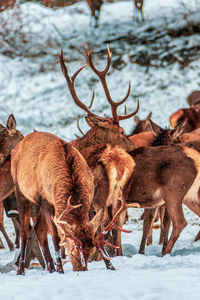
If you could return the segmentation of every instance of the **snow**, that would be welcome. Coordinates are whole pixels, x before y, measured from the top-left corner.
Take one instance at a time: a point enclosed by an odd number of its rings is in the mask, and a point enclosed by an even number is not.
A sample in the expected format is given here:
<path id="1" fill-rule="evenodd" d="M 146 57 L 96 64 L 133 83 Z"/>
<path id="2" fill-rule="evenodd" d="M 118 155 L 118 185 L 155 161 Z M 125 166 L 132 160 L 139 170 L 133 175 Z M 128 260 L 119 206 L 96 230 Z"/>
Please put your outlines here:
<path id="1" fill-rule="evenodd" d="M 144 117 L 152 110 L 152 120 L 163 126 L 169 126 L 168 118 L 171 113 L 180 108 L 186 106 L 186 97 L 193 90 L 199 88 L 200 82 L 199 60 L 193 61 L 183 69 L 179 63 L 167 64 L 165 58 L 168 53 L 164 45 L 168 45 L 170 53 L 175 53 L 181 60 L 180 51 L 183 47 L 188 50 L 199 45 L 200 35 L 184 36 L 175 39 L 166 34 L 162 40 L 151 41 L 152 36 L 146 32 L 150 27 L 157 37 L 170 28 L 177 29 L 189 22 L 198 22 L 200 18 L 200 1 L 187 1 L 169 0 L 165 1 L 151 0 L 144 3 L 145 23 L 137 23 L 132 1 L 108 3 L 103 5 L 100 18 L 100 26 L 96 29 L 89 27 L 89 11 L 85 2 L 54 10 L 32 3 L 22 4 L 13 17 L 12 11 L 4 11 L 0 17 L 8 21 L 7 28 L 13 50 L 8 47 L 9 56 L 4 55 L 5 46 L 0 48 L 0 120 L 4 125 L 9 114 L 13 113 L 23 134 L 27 134 L 35 129 L 54 133 L 69 141 L 75 138 L 75 134 L 80 135 L 76 125 L 77 114 L 81 115 L 80 126 L 85 133 L 88 128 L 84 119 L 85 113 L 75 106 L 68 91 L 66 82 L 58 65 L 58 54 L 62 48 L 69 61 L 67 65 L 71 75 L 85 63 L 81 42 L 85 43 L 88 48 L 94 48 L 94 60 L 99 69 L 106 65 L 106 45 L 108 41 L 113 56 L 112 61 L 122 60 L 120 65 L 112 64 L 108 79 L 108 83 L 113 99 L 120 100 L 126 93 L 130 79 L 132 84 L 132 90 L 127 104 L 128 112 L 136 108 L 136 98 L 140 99 L 139 117 Z M 140 209 L 130 209 L 129 214 L 129 222 L 123 227 L 133 231 L 129 234 L 123 234 L 123 246 L 125 256 L 114 258 L 113 263 L 117 270 L 113 271 L 106 270 L 103 262 L 90 262 L 88 272 L 73 272 L 69 261 L 64 266 L 65 274 L 50 273 L 39 268 L 27 269 L 25 276 L 16 276 L 16 267 L 12 264 L 14 256 L 8 249 L 0 250 L 0 291 L 1 299 L 50 299 L 160 299 L 199 299 L 200 253 L 200 242 L 192 242 L 199 229 L 199 219 L 186 208 L 185 213 L 188 224 L 177 241 L 171 255 L 161 257 L 161 247 L 158 243 L 160 230 L 154 230 L 153 245 L 146 247 L 146 256 L 137 254 L 142 234 L 142 223 L 139 219 L 142 212 Z M 78 75 L 76 82 L 77 94 L 84 103 L 89 105 L 93 88 L 97 91 L 92 109 L 97 114 L 101 115 L 105 114 L 110 115 L 110 109 L 105 100 L 103 90 L 94 74 L 87 68 Z M 145 58 L 155 53 L 159 57 L 151 60 L 152 66 L 142 66 L 134 62 L 139 53 Z M 6 228 L 12 240 L 15 240 L 11 221 L 5 217 Z M 121 122 L 128 134 L 134 125 L 132 120 Z M 23 20 L 20 27 L 14 20 Z M 140 43 L 138 38 L 148 41 L 148 43 Z M 54 255 L 52 244 L 50 239 L 52 255 Z M 123 107 L 118 111 L 123 114 Z M 26 40 L 21 39 L 25 34 Z M 131 37 L 127 43 L 127 36 Z"/>

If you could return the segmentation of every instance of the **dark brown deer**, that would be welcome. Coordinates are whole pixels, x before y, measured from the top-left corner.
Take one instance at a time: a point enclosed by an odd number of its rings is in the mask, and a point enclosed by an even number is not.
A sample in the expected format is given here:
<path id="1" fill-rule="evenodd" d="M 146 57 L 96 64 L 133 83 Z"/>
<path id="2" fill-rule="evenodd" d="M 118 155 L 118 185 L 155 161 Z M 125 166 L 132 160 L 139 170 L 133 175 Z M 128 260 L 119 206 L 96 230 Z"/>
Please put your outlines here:
<path id="1" fill-rule="evenodd" d="M 93 173 L 95 185 L 95 194 L 93 204 L 95 213 L 103 207 L 109 207 L 110 213 L 109 222 L 115 214 L 120 204 L 116 195 L 125 185 L 131 173 L 134 166 L 130 157 L 127 157 L 127 153 L 121 148 L 132 149 L 133 147 L 132 143 L 126 135 L 124 129 L 119 126 L 119 121 L 130 118 L 137 113 L 139 106 L 139 101 L 136 111 L 127 115 L 121 116 L 117 114 L 117 110 L 118 106 L 124 103 L 130 94 L 130 83 L 127 94 L 120 102 L 114 102 L 110 95 L 106 80 L 106 76 L 111 63 L 111 54 L 108 46 L 107 49 L 107 64 L 104 70 L 102 71 L 97 70 L 92 61 L 92 50 L 87 51 L 83 43 L 83 48 L 87 57 L 88 63 L 95 74 L 99 77 L 104 89 L 106 97 L 111 107 L 113 118 L 99 117 L 90 111 L 86 105 L 81 102 L 76 93 L 74 83 L 76 77 L 85 66 L 81 68 L 70 78 L 68 74 L 68 71 L 64 62 L 63 54 L 61 51 L 60 62 L 62 71 L 66 79 L 70 92 L 75 103 L 86 112 L 88 113 L 86 120 L 91 128 L 85 135 L 85 136 L 71 142 L 71 144 L 79 150 L 86 160 Z M 114 241 L 114 244 L 121 247 L 117 251 L 119 255 L 122 253 L 121 246 L 121 242 Z M 123 212 L 117 222 L 124 224 L 119 220 L 123 219 Z M 115 239 L 119 240 L 121 239 L 120 232 Z M 113 147 L 113 145 L 118 145 L 121 147 Z M 112 176 L 117 175 L 117 178 Z"/>
<path id="2" fill-rule="evenodd" d="M 180 125 L 175 129 L 163 129 L 152 121 L 153 120 L 149 119 L 149 124 L 152 131 L 139 133 L 129 137 L 131 140 L 135 149 L 141 147 L 170 145 L 179 142 L 179 137 L 184 130 L 185 123 Z M 145 209 L 141 217 L 144 221 L 143 228 L 143 234 L 142 239 L 139 250 L 139 254 L 144 254 L 145 250 L 145 244 L 150 245 L 152 242 L 152 233 L 154 221 L 157 221 L 160 217 L 161 225 L 161 230 L 159 243 L 162 244 L 164 240 L 167 241 L 170 223 L 167 212 L 165 212 L 165 206 L 158 207 L 160 208 Z"/>
<path id="3" fill-rule="evenodd" d="M 196 203 L 194 206 L 194 197 L 196 189 L 198 190 L 197 186 L 199 186 L 200 154 L 195 150 L 178 144 L 174 145 L 153 147 L 142 147 L 129 152 L 134 160 L 136 165 L 132 176 L 129 193 L 127 199 L 127 203 L 137 203 L 144 208 L 155 208 L 165 204 L 169 217 L 172 221 L 173 230 L 170 238 L 168 242 L 164 242 L 162 251 L 163 255 L 170 253 L 177 238 L 187 223 L 184 217 L 182 207 L 183 203 L 200 217 L 200 211 L 198 207 L 198 200 L 196 199 Z"/>
<path id="4" fill-rule="evenodd" d="M 85 0 L 87 3 L 90 9 L 91 13 L 91 26 L 94 18 L 94 26 L 97 27 L 98 27 L 99 17 L 100 12 L 102 4 L 103 4 L 103 0 Z"/>
<path id="5" fill-rule="evenodd" d="M 147 132 L 152 130 L 150 125 L 149 122 L 150 117 L 151 119 L 152 113 L 151 111 L 146 118 L 147 119 L 141 120 L 138 115 L 134 117 L 134 121 L 136 124 L 135 128 L 134 128 L 129 136 L 129 137 L 136 134 L 143 132 Z"/>
<path id="6" fill-rule="evenodd" d="M 141 17 L 142 21 L 144 21 L 143 12 L 143 8 L 144 0 L 133 0 L 134 2 L 135 7 L 137 11 L 137 13 L 139 13 Z M 138 19 L 139 21 L 139 17 L 138 15 Z"/>
<path id="7" fill-rule="evenodd" d="M 200 91 L 196 90 L 198 91 L 194 91 L 188 96 L 187 101 L 190 106 L 190 108 L 186 108 L 180 109 L 171 115 L 169 119 L 170 124 L 172 128 L 174 128 L 181 123 L 186 120 L 188 122 L 187 123 L 185 127 L 185 132 L 190 132 L 200 127 Z"/>
<path id="8" fill-rule="evenodd" d="M 193 91 L 187 98 L 187 101 L 190 107 L 199 106 L 200 104 L 200 92 L 199 90 L 195 90 L 197 91 Z"/>
<path id="9" fill-rule="evenodd" d="M 11 173 L 10 166 L 11 168 L 11 162 L 10 157 L 11 151 L 23 137 L 21 133 L 17 130 L 16 129 L 16 122 L 14 116 L 11 114 L 8 118 L 6 126 L 0 125 L 0 192 L 1 212 L 0 229 L 2 232 L 8 244 L 10 250 L 14 250 L 14 246 L 13 244 L 8 237 L 5 230 L 3 223 L 3 214 L 4 210 L 2 201 L 4 200 L 13 193 L 14 189 Z"/>
<path id="10" fill-rule="evenodd" d="M 17 274 L 24 274 L 24 258 L 29 228 L 30 208 L 30 203 L 33 203 L 40 207 L 52 236 L 57 256 L 58 271 L 63 272 L 59 251 L 59 242 L 67 248 L 71 263 L 74 271 L 86 270 L 91 251 L 97 246 L 102 254 L 102 245 L 97 244 L 95 234 L 98 226 L 100 225 L 104 210 L 100 210 L 91 220 L 89 214 L 94 192 L 93 176 L 85 160 L 78 150 L 58 137 L 49 133 L 39 132 L 35 131 L 24 138 L 12 152 L 12 161 L 11 170 L 13 178 L 19 210 L 19 214 L 21 225 L 21 252 Z M 49 271 L 53 271 L 53 263 L 50 259 L 45 228 L 45 236 L 39 238 L 42 247 Z M 40 213 L 41 218 L 39 225 L 40 227 L 43 220 Z M 111 231 L 114 225 L 109 227 Z M 101 244 L 104 243 L 102 239 Z"/>

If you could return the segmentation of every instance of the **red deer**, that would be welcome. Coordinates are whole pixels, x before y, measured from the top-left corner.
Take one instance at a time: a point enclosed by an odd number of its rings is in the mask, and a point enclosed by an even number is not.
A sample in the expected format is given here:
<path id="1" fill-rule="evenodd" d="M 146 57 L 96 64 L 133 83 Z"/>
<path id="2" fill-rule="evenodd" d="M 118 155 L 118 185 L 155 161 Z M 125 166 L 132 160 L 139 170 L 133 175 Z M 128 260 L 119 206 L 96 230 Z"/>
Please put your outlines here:
<path id="1" fill-rule="evenodd" d="M 103 4 L 103 0 L 85 0 L 87 3 L 90 9 L 91 13 L 91 25 L 94 18 L 95 26 L 96 27 L 98 27 L 99 16 L 102 4 Z"/>
<path id="2" fill-rule="evenodd" d="M 200 130 L 199 128 L 189 133 L 184 133 L 184 134 L 180 136 L 180 139 L 181 143 L 188 147 L 192 148 L 200 152 Z M 200 183 L 197 182 L 196 189 L 194 190 L 193 201 L 193 205 L 191 208 L 191 210 L 199 216 L 200 216 L 200 214 L 198 208 L 199 207 L 198 200 L 198 194 Z M 200 230 L 199 232 L 194 241 L 198 241 L 200 238 Z"/>
<path id="3" fill-rule="evenodd" d="M 95 194 L 93 204 L 92 204 L 96 213 L 101 207 L 109 207 L 110 211 L 110 220 L 113 217 L 120 203 L 115 195 L 116 195 L 125 184 L 131 174 L 133 166 L 132 160 L 122 148 L 128 149 L 132 149 L 133 147 L 132 143 L 126 135 L 124 129 L 119 126 L 119 121 L 127 119 L 136 114 L 139 108 L 139 101 L 136 111 L 127 115 L 121 116 L 117 114 L 117 110 L 118 106 L 124 103 L 130 94 L 130 83 L 127 94 L 120 102 L 114 102 L 110 95 L 106 80 L 106 76 L 111 63 L 111 54 L 108 46 L 107 49 L 107 65 L 103 71 L 98 71 L 94 65 L 92 59 L 92 50 L 87 51 L 83 43 L 83 48 L 87 57 L 88 63 L 93 72 L 99 77 L 104 89 L 106 97 L 111 107 L 113 118 L 99 117 L 91 112 L 86 105 L 81 102 L 76 93 L 74 83 L 76 77 L 85 66 L 81 68 L 70 78 L 64 62 L 63 54 L 61 51 L 60 62 L 62 71 L 66 79 L 70 92 L 75 103 L 86 112 L 88 113 L 86 120 L 91 128 L 85 135 L 85 136 L 71 142 L 71 144 L 79 150 L 86 160 L 93 173 L 95 185 Z M 118 254 L 122 254 L 121 246 L 121 242 L 115 242 L 113 243 L 121 248 L 117 250 Z M 121 239 L 119 232 L 115 238 L 117 240 Z M 120 219 L 123 219 L 123 214 L 121 214 Z M 114 147 L 114 145 L 118 145 L 121 147 Z M 117 221 L 123 224 L 120 220 Z M 116 174 L 117 178 L 113 175 Z M 122 177 L 125 176 L 126 180 Z M 107 197 L 107 203 L 105 201 Z"/>
<path id="4" fill-rule="evenodd" d="M 136 134 L 130 137 L 132 141 L 135 148 L 141 147 L 156 146 L 170 145 L 176 143 L 174 142 L 179 142 L 179 136 L 183 133 L 185 123 L 180 125 L 175 129 L 169 130 L 171 129 L 163 129 L 159 126 L 150 120 L 149 121 L 152 131 L 150 132 L 145 132 Z M 141 218 L 144 220 L 142 241 L 141 241 L 139 253 L 144 255 L 146 240 L 148 245 L 152 243 L 152 233 L 153 225 L 154 221 L 160 217 L 161 221 L 161 230 L 160 239 L 159 243 L 162 243 L 165 239 L 165 244 L 168 238 L 168 234 L 170 223 L 167 212 L 165 212 L 165 206 L 161 206 L 160 208 L 150 209 L 145 209 L 145 210 Z"/>
<path id="5" fill-rule="evenodd" d="M 1 12 L 8 8 L 13 8 L 15 4 L 16 0 L 0 0 L 0 12 Z"/>
<path id="6" fill-rule="evenodd" d="M 134 129 L 129 136 L 129 137 L 135 134 L 137 134 L 143 132 L 147 132 L 152 130 L 150 125 L 149 122 L 150 117 L 151 119 L 152 113 L 151 111 L 146 118 L 147 119 L 142 120 L 137 116 L 134 117 L 134 122 L 135 120 L 136 125 Z"/>
<path id="7" fill-rule="evenodd" d="M 198 106 L 200 103 L 200 91 L 198 90 L 196 91 L 194 91 L 188 96 L 187 101 L 190 107 Z"/>
<path id="8" fill-rule="evenodd" d="M 185 120 L 187 121 L 187 123 L 185 127 L 185 132 L 190 132 L 200 127 L 200 105 L 199 107 L 200 99 L 200 91 L 196 90 L 198 91 L 194 91 L 188 96 L 187 101 L 190 106 L 190 108 L 186 108 L 180 109 L 171 115 L 169 119 L 170 124 L 172 128 L 174 128 Z"/>
<path id="9" fill-rule="evenodd" d="M 183 146 L 180 144 L 174 145 L 151 147 L 143 147 L 128 152 L 134 160 L 136 165 L 134 169 L 129 189 L 129 194 L 126 200 L 128 204 L 132 202 L 140 204 L 139 205 L 144 208 L 155 208 L 165 204 L 169 217 L 172 221 L 172 226 L 173 228 L 171 236 L 168 242 L 164 241 L 162 253 L 164 255 L 171 252 L 173 246 L 179 235 L 187 223 L 183 215 L 182 204 L 184 204 L 199 216 L 200 216 L 200 212 L 197 208 L 198 204 L 193 208 L 193 193 L 198 184 L 200 168 L 200 155 L 196 150 Z"/>
<path id="10" fill-rule="evenodd" d="M 11 170 L 18 204 L 21 227 L 21 252 L 17 274 L 24 274 L 24 258 L 29 228 L 30 208 L 30 203 L 34 203 L 40 207 L 52 236 L 57 257 L 58 272 L 63 273 L 59 249 L 59 242 L 67 248 L 71 263 L 74 271 L 87 270 L 87 264 L 90 254 L 94 247 L 99 247 L 102 245 L 97 245 L 95 235 L 97 228 L 100 224 L 103 212 L 101 210 L 90 220 L 89 214 L 94 192 L 93 176 L 85 160 L 78 150 L 53 134 L 35 131 L 35 132 L 27 135 L 17 146 L 12 152 L 12 159 Z M 47 238 L 43 235 L 40 241 L 49 271 L 54 271 L 48 247 Z M 113 229 L 112 225 L 109 230 Z M 104 251 L 100 248 L 101 253 Z M 104 243 L 102 239 L 101 244 Z M 41 225 L 42 219 L 39 224 Z"/>
<path id="11" fill-rule="evenodd" d="M 5 229 L 3 225 L 3 214 L 4 210 L 2 201 L 4 200 L 14 192 L 14 188 L 11 173 L 10 166 L 11 168 L 11 162 L 10 157 L 11 151 L 23 137 L 21 133 L 17 130 L 16 129 L 16 122 L 14 116 L 11 114 L 8 118 L 6 126 L 0 125 L 0 197 L 1 207 L 0 211 L 1 211 L 0 229 L 4 235 L 8 244 L 10 250 L 14 250 L 14 246 L 13 244 L 8 237 L 6 233 Z"/>
<path id="12" fill-rule="evenodd" d="M 143 12 L 143 8 L 144 0 L 133 0 L 134 2 L 135 7 L 137 11 L 137 13 L 140 13 L 142 21 L 144 21 Z"/>

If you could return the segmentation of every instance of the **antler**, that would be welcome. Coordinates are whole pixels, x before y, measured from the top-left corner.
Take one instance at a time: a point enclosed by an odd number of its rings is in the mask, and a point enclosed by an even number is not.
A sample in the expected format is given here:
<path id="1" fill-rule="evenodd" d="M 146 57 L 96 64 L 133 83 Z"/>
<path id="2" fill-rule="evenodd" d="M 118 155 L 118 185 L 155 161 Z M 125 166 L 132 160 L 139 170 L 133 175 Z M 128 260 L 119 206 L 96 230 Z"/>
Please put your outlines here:
<path id="1" fill-rule="evenodd" d="M 100 119 L 106 120 L 103 118 L 99 117 L 90 111 L 90 109 L 94 100 L 95 92 L 93 89 L 93 93 L 90 106 L 89 107 L 89 108 L 83 103 L 81 102 L 76 93 L 74 85 L 75 80 L 77 76 L 87 65 L 82 66 L 79 70 L 78 69 L 70 79 L 67 68 L 65 64 L 65 60 L 66 61 L 63 56 L 63 51 L 61 48 L 61 54 L 59 55 L 60 61 L 61 69 L 66 80 L 71 94 L 73 99 L 77 106 L 78 106 L 90 115 L 97 117 Z"/>
<path id="2" fill-rule="evenodd" d="M 115 246 L 104 240 L 105 235 L 110 231 L 113 229 L 115 229 L 124 232 L 128 233 L 132 232 L 124 229 L 123 229 L 116 225 L 116 223 L 115 223 L 120 214 L 126 209 L 130 207 L 139 207 L 141 206 L 137 203 L 127 204 L 124 202 L 122 202 L 122 204 L 119 210 L 117 211 L 112 220 L 104 229 L 104 230 L 97 235 L 94 239 L 94 242 L 96 246 L 99 250 L 101 254 L 104 259 L 110 260 L 110 258 L 108 258 L 102 245 L 102 244 L 106 244 L 106 245 L 116 249 L 116 248 L 120 248 L 117 246 Z"/>
<path id="3" fill-rule="evenodd" d="M 120 120 L 124 120 L 129 118 L 133 116 L 138 112 L 139 108 L 139 101 L 137 101 L 137 107 L 135 111 L 127 115 L 118 115 L 117 112 L 117 108 L 126 101 L 130 94 L 131 87 L 131 83 L 129 80 L 129 85 L 128 90 L 126 95 L 122 100 L 118 102 L 114 102 L 112 99 L 107 85 L 106 78 L 107 73 L 110 67 L 112 54 L 111 53 L 108 44 L 107 47 L 107 64 L 104 70 L 102 71 L 97 70 L 92 60 L 92 49 L 88 50 L 86 48 L 83 42 L 82 41 L 82 46 L 85 53 L 87 57 L 88 63 L 90 67 L 93 71 L 99 78 L 101 82 L 108 101 L 110 103 L 113 117 L 113 118 L 117 124 Z"/>

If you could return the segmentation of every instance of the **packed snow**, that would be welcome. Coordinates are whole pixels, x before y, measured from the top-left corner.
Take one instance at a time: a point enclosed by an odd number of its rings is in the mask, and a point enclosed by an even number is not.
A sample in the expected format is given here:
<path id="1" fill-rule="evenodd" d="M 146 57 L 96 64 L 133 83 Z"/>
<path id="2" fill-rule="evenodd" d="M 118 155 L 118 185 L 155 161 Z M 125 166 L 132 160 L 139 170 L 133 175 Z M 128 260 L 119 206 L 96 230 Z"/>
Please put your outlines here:
<path id="1" fill-rule="evenodd" d="M 84 119 L 85 113 L 75 106 L 58 62 L 58 55 L 62 48 L 68 60 L 67 65 L 71 75 L 86 62 L 81 45 L 82 40 L 88 48 L 94 48 L 94 60 L 99 69 L 106 65 L 106 44 L 108 43 L 113 54 L 111 68 L 108 78 L 108 85 L 113 99 L 120 100 L 126 93 L 130 79 L 132 84 L 132 90 L 127 105 L 128 112 L 136 109 L 136 100 L 140 98 L 140 110 L 138 114 L 142 119 L 152 110 L 152 120 L 164 127 L 169 125 L 168 119 L 170 114 L 181 107 L 186 107 L 186 97 L 191 91 L 199 88 L 200 82 L 199 59 L 192 61 L 184 68 L 177 62 L 168 65 L 164 59 L 168 54 L 164 44 L 168 44 L 168 50 L 178 56 L 182 47 L 189 49 L 199 45 L 200 38 L 198 34 L 176 38 L 164 37 L 163 42 L 134 43 L 134 39 L 141 37 L 145 40 L 149 38 L 146 34 L 149 27 L 158 35 L 170 28 L 177 29 L 189 22 L 200 22 L 200 1 L 166 0 L 167 1 L 151 0 L 144 3 L 144 23 L 138 23 L 132 1 L 124 1 L 104 4 L 101 11 L 99 27 L 95 29 L 89 26 L 89 9 L 84 1 L 67 7 L 53 10 L 32 2 L 21 4 L 13 16 L 13 11 L 6 11 L 0 14 L 0 21 L 4 20 L 8 21 L 6 25 L 8 37 L 12 44 L 2 43 L 0 38 L 0 120 L 4 125 L 9 114 L 14 113 L 18 127 L 24 135 L 35 129 L 54 133 L 69 141 L 75 138 L 75 134 L 80 135 L 76 125 L 77 115 L 81 115 L 80 126 L 85 133 L 88 129 Z M 16 276 L 16 267 L 12 264 L 15 254 L 7 249 L 0 251 L 0 296 L 1 300 L 46 299 L 134 299 L 199 299 L 200 257 L 200 242 L 192 242 L 200 228 L 199 219 L 186 208 L 185 213 L 188 224 L 177 241 L 171 255 L 161 257 L 161 247 L 158 243 L 160 230 L 154 230 L 153 245 L 146 247 L 146 256 L 137 254 L 142 234 L 141 209 L 129 209 L 129 221 L 124 225 L 124 229 L 130 229 L 133 233 L 122 235 L 124 256 L 114 258 L 113 261 L 116 271 L 106 270 L 103 262 L 89 262 L 88 272 L 73 272 L 69 261 L 65 260 L 64 275 L 56 273 L 50 274 L 39 267 L 33 267 L 26 270 L 25 276 Z M 107 103 L 101 85 L 88 66 L 77 76 L 76 87 L 79 98 L 89 106 L 93 88 L 95 88 L 96 94 L 92 109 L 98 115 L 110 115 L 110 109 Z M 143 66 L 135 61 L 139 53 L 151 57 L 156 51 L 158 59 L 154 57 L 150 66 Z M 5 227 L 14 242 L 14 231 L 10 220 L 5 217 Z M 134 126 L 133 119 L 121 123 L 128 134 Z M 49 239 L 53 256 L 54 254 L 51 238 Z M 124 106 L 118 112 L 124 114 Z M 132 43 L 127 42 L 129 36 Z M 1 235 L 4 244 L 7 244 Z"/>

